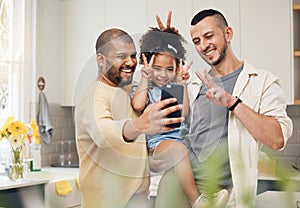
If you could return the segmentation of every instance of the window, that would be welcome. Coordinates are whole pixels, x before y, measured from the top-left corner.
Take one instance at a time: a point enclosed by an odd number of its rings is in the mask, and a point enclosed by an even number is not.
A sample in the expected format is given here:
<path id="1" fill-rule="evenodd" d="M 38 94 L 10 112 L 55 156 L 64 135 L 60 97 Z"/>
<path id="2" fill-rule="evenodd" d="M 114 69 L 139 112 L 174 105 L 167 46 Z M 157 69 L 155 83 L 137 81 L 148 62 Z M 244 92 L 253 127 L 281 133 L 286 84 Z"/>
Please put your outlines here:
<path id="1" fill-rule="evenodd" d="M 5 121 L 7 117 L 12 115 L 19 119 L 23 119 L 22 110 L 21 106 L 24 102 L 21 91 L 24 82 L 22 77 L 24 72 L 24 12 L 24 6 L 23 1 L 13 0 L 0 0 L 0 124 L 2 125 Z"/>

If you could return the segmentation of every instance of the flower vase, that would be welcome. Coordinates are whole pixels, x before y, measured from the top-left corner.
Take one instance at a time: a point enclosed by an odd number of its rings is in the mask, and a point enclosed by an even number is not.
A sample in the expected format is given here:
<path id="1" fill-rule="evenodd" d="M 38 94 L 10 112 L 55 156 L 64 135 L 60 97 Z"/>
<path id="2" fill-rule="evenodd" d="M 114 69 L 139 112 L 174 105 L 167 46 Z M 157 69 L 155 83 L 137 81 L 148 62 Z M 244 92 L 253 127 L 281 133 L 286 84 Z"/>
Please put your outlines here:
<path id="1" fill-rule="evenodd" d="M 12 147 L 12 163 L 10 168 L 9 177 L 12 180 L 19 180 L 23 179 L 24 175 L 23 168 L 24 170 L 23 163 L 22 150 L 22 146 L 19 147 L 14 149 Z"/>

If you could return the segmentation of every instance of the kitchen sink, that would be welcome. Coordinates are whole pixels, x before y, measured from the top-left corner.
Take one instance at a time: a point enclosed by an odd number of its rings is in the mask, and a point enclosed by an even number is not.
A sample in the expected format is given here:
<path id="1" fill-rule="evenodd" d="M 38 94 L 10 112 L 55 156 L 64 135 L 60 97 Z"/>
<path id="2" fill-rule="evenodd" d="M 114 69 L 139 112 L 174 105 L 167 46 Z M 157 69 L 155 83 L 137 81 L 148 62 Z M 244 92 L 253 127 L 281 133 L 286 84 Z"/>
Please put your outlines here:
<path id="1" fill-rule="evenodd" d="M 79 168 L 79 163 L 64 164 L 58 163 L 54 163 L 50 165 L 52 166 L 50 167 L 55 167 L 70 168 Z"/>

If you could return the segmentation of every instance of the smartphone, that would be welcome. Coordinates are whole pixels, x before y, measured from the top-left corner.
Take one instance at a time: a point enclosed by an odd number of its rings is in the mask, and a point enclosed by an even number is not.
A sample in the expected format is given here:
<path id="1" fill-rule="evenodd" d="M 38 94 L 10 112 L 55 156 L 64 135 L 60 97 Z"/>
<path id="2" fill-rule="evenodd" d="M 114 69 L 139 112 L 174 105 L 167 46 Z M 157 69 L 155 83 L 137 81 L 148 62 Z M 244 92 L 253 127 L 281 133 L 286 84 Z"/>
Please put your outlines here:
<path id="1" fill-rule="evenodd" d="M 173 98 L 173 97 L 177 99 L 177 102 L 172 103 L 164 107 L 166 108 L 180 104 L 184 103 L 183 102 L 183 92 L 184 90 L 183 85 L 174 83 L 169 83 L 171 84 L 166 84 L 162 86 L 161 96 L 161 100 L 167 99 L 169 98 Z M 177 111 L 171 113 L 167 115 L 167 118 L 176 118 L 181 117 L 181 110 L 177 110 Z M 167 127 L 174 128 L 180 127 L 181 123 L 179 122 L 180 123 L 176 123 L 167 125 Z"/>

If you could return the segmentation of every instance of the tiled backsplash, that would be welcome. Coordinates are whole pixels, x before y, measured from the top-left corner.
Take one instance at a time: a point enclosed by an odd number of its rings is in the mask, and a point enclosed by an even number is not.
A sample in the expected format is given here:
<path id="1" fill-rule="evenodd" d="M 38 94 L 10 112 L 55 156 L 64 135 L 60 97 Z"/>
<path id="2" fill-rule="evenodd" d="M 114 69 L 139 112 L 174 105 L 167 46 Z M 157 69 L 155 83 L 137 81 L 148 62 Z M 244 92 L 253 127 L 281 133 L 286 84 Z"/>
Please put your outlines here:
<path id="1" fill-rule="evenodd" d="M 74 108 L 70 107 L 62 107 L 58 104 L 49 104 L 49 108 L 51 121 L 54 128 L 53 136 L 50 145 L 42 143 L 42 166 L 49 166 L 53 163 L 59 163 L 59 146 L 61 141 L 65 141 L 64 150 L 67 155 L 68 149 L 67 141 L 71 141 L 72 162 L 77 163 L 78 159 L 75 142 L 75 133 L 73 119 L 73 112 Z M 262 148 L 271 158 L 275 159 L 286 168 L 292 168 L 293 163 L 299 167 L 300 167 L 300 105 L 289 105 L 287 108 L 288 115 L 290 116 L 293 121 L 293 134 L 283 151 L 274 151 L 267 147 Z"/>
<path id="2" fill-rule="evenodd" d="M 74 108 L 70 107 L 62 107 L 58 104 L 49 104 L 49 112 L 52 125 L 54 130 L 52 139 L 49 145 L 43 142 L 42 143 L 42 166 L 49 166 L 54 163 L 59 163 L 60 146 L 62 141 L 64 142 L 64 151 L 65 163 L 67 162 L 66 158 L 68 153 L 68 142 L 72 143 L 71 144 L 71 149 L 72 163 L 78 163 L 78 158 L 75 141 L 75 132 L 73 118 L 73 112 Z"/>
<path id="3" fill-rule="evenodd" d="M 284 150 L 282 151 L 274 151 L 269 148 L 265 147 L 263 149 L 272 159 L 276 159 L 280 165 L 287 169 L 292 169 L 292 164 L 296 165 L 300 168 L 300 105 L 289 105 L 287 108 L 288 115 L 289 115 L 293 122 L 293 133 L 291 137 L 288 141 Z"/>

